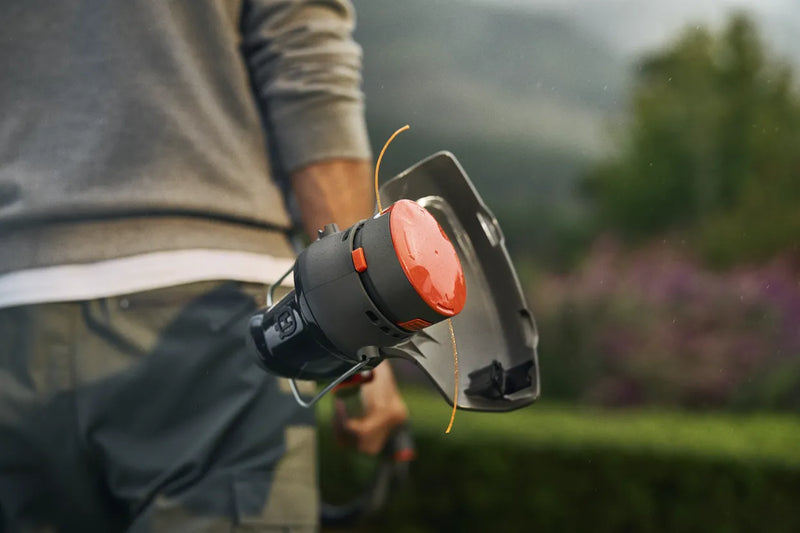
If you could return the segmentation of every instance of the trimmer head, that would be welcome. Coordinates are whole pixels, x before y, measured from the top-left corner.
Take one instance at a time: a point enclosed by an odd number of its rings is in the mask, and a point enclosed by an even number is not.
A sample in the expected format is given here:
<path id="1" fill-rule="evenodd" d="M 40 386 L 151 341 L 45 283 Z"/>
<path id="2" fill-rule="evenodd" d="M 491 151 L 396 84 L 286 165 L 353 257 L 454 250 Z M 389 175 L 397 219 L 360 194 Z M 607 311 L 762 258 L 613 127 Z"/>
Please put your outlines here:
<path id="1" fill-rule="evenodd" d="M 430 212 L 450 239 L 460 259 L 467 286 L 466 304 L 461 312 L 451 319 L 458 347 L 459 373 L 458 408 L 487 411 L 507 411 L 530 404 L 539 397 L 539 379 L 536 347 L 538 336 L 534 320 L 523 295 L 518 279 L 505 246 L 502 232 L 494 216 L 484 203 L 455 157 L 447 152 L 438 152 L 384 184 L 380 196 L 386 203 L 404 199 L 413 200 Z M 402 344 L 381 350 L 388 356 L 408 359 L 419 365 L 435 384 L 444 397 L 452 404 L 454 388 L 453 356 L 450 334 L 446 322 L 441 322 L 416 333 Z"/>
<path id="2" fill-rule="evenodd" d="M 443 152 L 428 158 L 385 184 L 381 196 L 390 208 L 343 231 L 331 224 L 320 232 L 320 238 L 299 254 L 294 270 L 294 289 L 279 302 L 254 315 L 250 323 L 250 336 L 259 355 L 258 361 L 266 370 L 291 379 L 336 379 L 315 400 L 336 384 L 361 369 L 375 366 L 385 357 L 401 357 L 418 364 L 452 405 L 454 389 L 453 351 L 447 318 L 452 319 L 459 356 L 458 406 L 463 409 L 493 411 L 513 410 L 533 402 L 539 395 L 536 328 L 505 247 L 500 227 L 453 156 Z"/>

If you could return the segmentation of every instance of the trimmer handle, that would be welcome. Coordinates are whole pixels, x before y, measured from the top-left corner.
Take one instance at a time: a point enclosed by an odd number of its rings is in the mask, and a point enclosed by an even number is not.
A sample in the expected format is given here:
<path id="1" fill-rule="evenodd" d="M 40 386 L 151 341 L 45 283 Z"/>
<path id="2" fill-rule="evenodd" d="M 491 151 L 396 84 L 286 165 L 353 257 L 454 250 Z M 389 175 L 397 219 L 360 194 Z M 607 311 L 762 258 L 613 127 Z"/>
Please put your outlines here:
<path id="1" fill-rule="evenodd" d="M 321 503 L 321 520 L 323 526 L 340 526 L 351 525 L 379 511 L 385 505 L 390 491 L 407 480 L 410 462 L 416 457 L 416 450 L 410 426 L 406 423 L 395 428 L 378 456 L 378 462 L 372 479 L 367 485 L 362 493 L 351 501 L 341 505 L 335 505 L 324 502 Z M 334 389 L 335 396 L 344 403 L 347 417 L 363 417 L 364 409 L 360 393 L 360 386 L 372 380 L 372 371 L 366 371 L 355 375 Z"/>
<path id="2" fill-rule="evenodd" d="M 371 369 L 356 374 L 339 385 L 333 391 L 336 398 L 344 403 L 347 418 L 358 418 L 364 416 L 364 406 L 361 400 L 360 387 L 365 384 L 370 382 L 375 378 Z M 384 458 L 400 463 L 413 461 L 416 455 L 416 450 L 412 434 L 408 424 L 402 424 L 393 431 L 380 454 Z"/>
<path id="3" fill-rule="evenodd" d="M 394 430 L 387 442 L 382 453 L 388 455 L 394 463 L 409 463 L 416 458 L 416 447 L 410 427 L 406 422 Z"/>

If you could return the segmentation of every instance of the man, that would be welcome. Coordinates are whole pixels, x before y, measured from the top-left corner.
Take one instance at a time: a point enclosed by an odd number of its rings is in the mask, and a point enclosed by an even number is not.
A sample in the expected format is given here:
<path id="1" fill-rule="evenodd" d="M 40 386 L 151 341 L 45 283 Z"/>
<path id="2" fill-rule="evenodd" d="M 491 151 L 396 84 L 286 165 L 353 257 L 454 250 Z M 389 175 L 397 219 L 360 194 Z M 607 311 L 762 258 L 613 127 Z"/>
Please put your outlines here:
<path id="1" fill-rule="evenodd" d="M 0 531 L 232 531 L 302 531 L 316 528 L 313 414 L 296 407 L 284 383 L 256 368 L 244 345 L 245 321 L 262 302 L 267 286 L 292 264 L 292 251 L 285 236 L 289 223 L 276 180 L 287 175 L 309 233 L 333 220 L 343 227 L 371 214 L 370 169 L 360 90 L 360 49 L 350 40 L 354 14 L 345 0 L 173 0 L 1 1 L 0 38 Z M 382 364 L 365 395 L 367 416 L 348 423 L 363 451 L 377 453 L 390 430 L 407 416 L 388 367 Z"/>

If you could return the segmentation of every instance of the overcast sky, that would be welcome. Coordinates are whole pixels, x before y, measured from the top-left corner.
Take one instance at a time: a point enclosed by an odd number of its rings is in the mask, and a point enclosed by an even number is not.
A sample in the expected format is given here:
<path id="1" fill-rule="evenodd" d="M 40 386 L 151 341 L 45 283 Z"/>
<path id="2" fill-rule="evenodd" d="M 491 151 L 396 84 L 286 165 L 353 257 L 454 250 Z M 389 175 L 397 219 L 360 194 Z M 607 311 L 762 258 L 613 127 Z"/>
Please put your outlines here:
<path id="1" fill-rule="evenodd" d="M 768 42 L 783 55 L 800 59 L 800 48 L 796 45 L 800 37 L 800 1 L 796 0 L 461 0 L 465 1 L 506 6 L 517 9 L 543 10 L 558 13 L 576 22 L 581 26 L 599 36 L 611 46 L 621 52 L 635 55 L 643 50 L 661 45 L 683 27 L 694 22 L 716 24 L 724 20 L 726 15 L 736 9 L 743 9 L 753 12 L 759 22 L 768 29 L 764 34 Z"/>
<path id="2" fill-rule="evenodd" d="M 722 8 L 729 7 L 755 7 L 759 9 L 774 10 L 781 10 L 791 8 L 793 4 L 797 5 L 796 0 L 635 0 L 641 9 L 645 9 L 661 5 L 670 5 L 678 10 L 691 11 L 700 8 L 707 8 L 717 6 Z M 544 7 L 571 8 L 592 5 L 599 5 L 615 3 L 615 0 L 472 0 L 477 2 L 512 5 L 523 7 Z"/>

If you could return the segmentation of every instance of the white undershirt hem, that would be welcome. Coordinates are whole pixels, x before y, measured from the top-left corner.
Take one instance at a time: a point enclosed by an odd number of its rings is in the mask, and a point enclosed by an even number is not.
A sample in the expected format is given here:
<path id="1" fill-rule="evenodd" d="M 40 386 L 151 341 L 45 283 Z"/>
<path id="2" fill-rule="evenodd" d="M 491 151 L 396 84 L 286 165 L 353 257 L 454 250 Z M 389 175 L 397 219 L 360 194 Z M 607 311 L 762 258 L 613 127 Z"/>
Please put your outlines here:
<path id="1" fill-rule="evenodd" d="M 0 308 L 50 302 L 77 301 L 116 296 L 196 282 L 219 280 L 232 280 L 267 284 L 273 284 L 294 265 L 294 258 L 282 258 L 248 252 L 201 249 L 156 252 L 86 264 L 63 265 L 31 269 L 0 275 Z M 281 285 L 293 285 L 293 276 L 288 276 Z"/>

